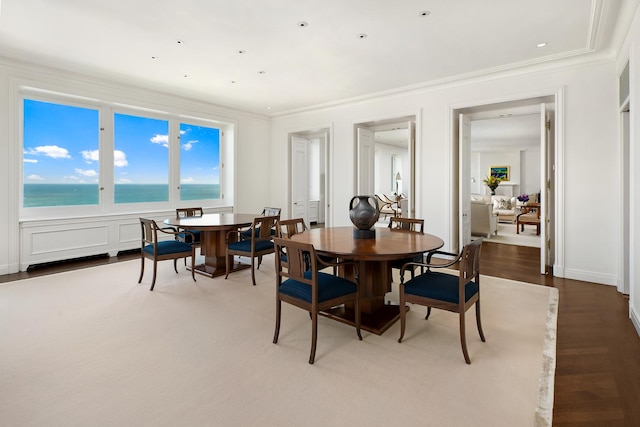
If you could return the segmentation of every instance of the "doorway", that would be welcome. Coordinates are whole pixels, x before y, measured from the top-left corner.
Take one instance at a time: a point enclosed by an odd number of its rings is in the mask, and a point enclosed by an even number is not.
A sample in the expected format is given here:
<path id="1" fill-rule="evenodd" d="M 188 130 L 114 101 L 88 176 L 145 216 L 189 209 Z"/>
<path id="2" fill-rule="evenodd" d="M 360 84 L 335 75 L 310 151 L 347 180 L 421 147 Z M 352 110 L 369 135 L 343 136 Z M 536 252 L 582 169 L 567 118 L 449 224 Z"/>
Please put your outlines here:
<path id="1" fill-rule="evenodd" d="M 330 128 L 319 128 L 297 132 L 289 133 L 290 172 L 289 177 L 289 196 L 290 204 L 289 208 L 290 218 L 303 218 L 305 223 L 309 227 L 324 227 L 328 220 L 329 196 L 328 192 L 329 186 L 329 175 L 328 170 L 329 166 Z"/>
<path id="2" fill-rule="evenodd" d="M 376 120 L 354 124 L 356 170 L 355 187 L 356 194 L 377 195 L 397 200 L 402 198 L 397 208 L 404 217 L 415 217 L 415 194 L 416 180 L 415 166 L 416 114 L 384 119 Z"/>
<path id="3" fill-rule="evenodd" d="M 556 94 L 538 97 L 490 104 L 465 107 L 452 110 L 452 131 L 455 156 L 458 160 L 454 168 L 456 172 L 455 178 L 459 180 L 456 195 L 453 200 L 457 226 L 454 231 L 460 247 L 471 240 L 471 213 L 470 204 L 471 196 L 486 196 L 489 192 L 483 182 L 491 167 L 507 168 L 510 176 L 501 183 L 501 200 L 518 205 L 517 197 L 529 193 L 536 194 L 540 212 L 540 273 L 545 274 L 554 261 L 555 234 L 554 181 L 555 126 Z M 509 122 L 508 130 L 500 137 L 472 136 L 473 123 L 488 125 L 492 121 L 502 121 Z M 533 126 L 529 136 L 517 134 L 523 131 L 526 122 Z M 512 230 L 516 234 L 515 213 L 509 228 L 498 227 L 507 230 Z M 472 147 L 475 143 L 477 151 L 472 155 Z M 478 147 L 484 150 L 483 154 L 478 154 Z M 501 237 L 494 240 L 497 242 L 505 237 Z"/>

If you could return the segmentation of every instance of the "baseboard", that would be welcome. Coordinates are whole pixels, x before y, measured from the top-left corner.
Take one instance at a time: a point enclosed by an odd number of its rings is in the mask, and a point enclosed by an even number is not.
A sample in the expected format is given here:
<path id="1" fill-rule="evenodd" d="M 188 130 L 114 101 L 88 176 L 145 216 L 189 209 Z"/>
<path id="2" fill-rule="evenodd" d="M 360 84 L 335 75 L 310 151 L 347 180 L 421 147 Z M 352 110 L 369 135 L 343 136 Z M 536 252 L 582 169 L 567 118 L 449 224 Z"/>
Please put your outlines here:
<path id="1" fill-rule="evenodd" d="M 640 316 L 634 309 L 631 303 L 629 305 L 630 320 L 631 318 L 632 323 L 634 326 L 639 337 L 640 335 Z"/>
<path id="2" fill-rule="evenodd" d="M 566 268 L 566 266 L 563 270 L 564 274 L 562 277 L 569 279 L 584 281 L 607 285 L 613 286 L 617 286 L 618 276 L 614 274 L 606 274 L 590 271 L 576 269 Z"/>

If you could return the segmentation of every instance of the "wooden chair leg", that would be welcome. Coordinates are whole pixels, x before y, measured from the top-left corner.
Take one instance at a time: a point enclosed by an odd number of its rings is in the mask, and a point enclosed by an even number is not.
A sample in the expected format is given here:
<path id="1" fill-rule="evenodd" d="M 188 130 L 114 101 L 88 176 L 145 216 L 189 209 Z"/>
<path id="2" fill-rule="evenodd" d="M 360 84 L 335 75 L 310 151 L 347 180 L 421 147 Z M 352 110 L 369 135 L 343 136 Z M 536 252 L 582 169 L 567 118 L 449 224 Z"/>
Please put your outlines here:
<path id="1" fill-rule="evenodd" d="M 255 257 L 252 257 L 251 260 L 251 275 L 253 286 L 256 286 L 255 276 L 254 265 L 254 261 Z"/>
<path id="2" fill-rule="evenodd" d="M 225 279 L 227 279 L 230 272 L 230 271 L 230 257 L 232 261 L 231 262 L 233 262 L 233 257 L 228 255 L 225 256 L 226 272 Z"/>
<path id="3" fill-rule="evenodd" d="M 192 275 L 193 280 L 196 281 L 195 274 L 195 250 L 193 250 L 192 255 L 191 269 Z M 185 261 L 186 263 L 186 259 L 185 257 Z"/>
<path id="4" fill-rule="evenodd" d="M 401 285 L 400 290 L 400 298 L 399 307 L 401 327 L 400 336 L 397 343 L 401 343 L 404 336 L 405 330 L 406 316 L 405 297 L 403 285 Z"/>
<path id="5" fill-rule="evenodd" d="M 463 353 L 466 363 L 469 364 L 471 363 L 468 353 L 466 340 L 465 323 L 465 314 L 464 310 L 459 314 L 460 324 L 460 339 Z"/>
<path id="6" fill-rule="evenodd" d="M 482 342 L 486 342 L 486 340 L 483 331 L 481 322 L 480 307 L 480 300 L 476 301 L 476 320 L 479 334 Z"/>
<path id="7" fill-rule="evenodd" d="M 177 259 L 175 259 L 173 260 L 174 268 L 175 272 L 178 273 L 177 266 Z"/>
<path id="8" fill-rule="evenodd" d="M 157 262 L 154 258 L 153 267 L 153 275 L 152 282 L 151 286 L 150 291 L 153 291 L 155 285 L 157 269 Z"/>
<path id="9" fill-rule="evenodd" d="M 430 316 L 431 312 L 431 308 L 429 305 L 427 308 L 427 313 L 425 317 L 425 321 L 426 319 L 427 321 Z"/>
<path id="10" fill-rule="evenodd" d="M 141 283 L 144 273 L 145 261 L 145 257 L 143 256 L 141 256 L 141 269 L 139 278 L 138 283 Z"/>
<path id="11" fill-rule="evenodd" d="M 276 322 L 274 335 L 273 342 L 275 344 L 278 342 L 280 326 L 281 318 L 281 301 L 278 296 L 276 307 Z"/>
<path id="12" fill-rule="evenodd" d="M 359 297 L 355 299 L 354 307 L 355 311 L 355 318 L 357 335 L 360 341 L 361 339 L 362 341 L 361 328 L 361 316 L 359 304 Z"/>
<path id="13" fill-rule="evenodd" d="M 310 356 L 309 360 L 309 364 L 313 364 L 315 359 L 316 348 L 317 340 L 317 332 L 318 314 L 319 313 L 316 312 L 312 313 L 312 342 Z"/>

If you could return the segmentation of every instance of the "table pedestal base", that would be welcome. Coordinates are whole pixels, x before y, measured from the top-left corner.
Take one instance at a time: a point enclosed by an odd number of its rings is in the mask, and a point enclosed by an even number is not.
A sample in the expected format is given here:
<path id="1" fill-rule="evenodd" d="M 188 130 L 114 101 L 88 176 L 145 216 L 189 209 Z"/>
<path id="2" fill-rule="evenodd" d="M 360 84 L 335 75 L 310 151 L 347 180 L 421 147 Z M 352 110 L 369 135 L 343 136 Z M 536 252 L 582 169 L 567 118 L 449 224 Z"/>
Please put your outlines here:
<path id="1" fill-rule="evenodd" d="M 400 307 L 397 305 L 384 305 L 372 313 L 367 313 L 361 312 L 361 329 L 368 331 L 377 335 L 381 335 L 399 319 L 400 315 Z M 320 314 L 327 317 L 355 327 L 355 315 L 352 309 L 342 306 L 321 312 Z M 409 311 L 408 305 L 405 311 Z"/>
<path id="2" fill-rule="evenodd" d="M 195 272 L 206 276 L 212 278 L 221 276 L 226 274 L 226 266 L 223 265 L 222 267 L 212 266 L 205 264 L 195 265 Z M 246 269 L 251 267 L 250 265 L 238 263 L 235 263 L 232 267 L 230 273 Z M 187 268 L 190 270 L 190 267 Z"/>

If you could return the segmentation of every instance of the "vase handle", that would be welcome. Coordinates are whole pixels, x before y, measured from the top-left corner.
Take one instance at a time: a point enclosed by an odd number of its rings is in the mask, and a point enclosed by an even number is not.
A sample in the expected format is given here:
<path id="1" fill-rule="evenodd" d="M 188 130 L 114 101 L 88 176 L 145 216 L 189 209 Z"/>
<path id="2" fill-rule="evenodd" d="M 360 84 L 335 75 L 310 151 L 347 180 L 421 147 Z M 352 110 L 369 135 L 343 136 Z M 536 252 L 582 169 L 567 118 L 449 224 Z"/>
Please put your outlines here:
<path id="1" fill-rule="evenodd" d="M 354 196 L 351 200 L 349 204 L 349 210 L 352 210 L 354 208 L 353 204 L 354 200 L 358 199 L 358 196 Z"/>

